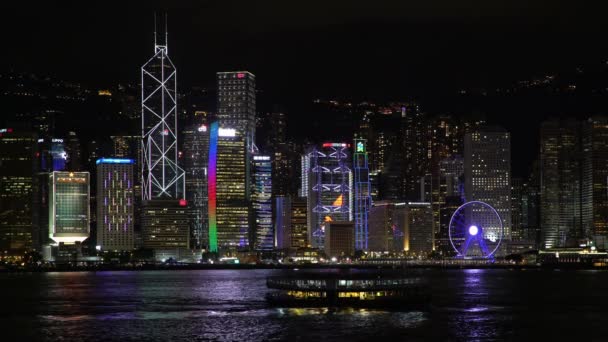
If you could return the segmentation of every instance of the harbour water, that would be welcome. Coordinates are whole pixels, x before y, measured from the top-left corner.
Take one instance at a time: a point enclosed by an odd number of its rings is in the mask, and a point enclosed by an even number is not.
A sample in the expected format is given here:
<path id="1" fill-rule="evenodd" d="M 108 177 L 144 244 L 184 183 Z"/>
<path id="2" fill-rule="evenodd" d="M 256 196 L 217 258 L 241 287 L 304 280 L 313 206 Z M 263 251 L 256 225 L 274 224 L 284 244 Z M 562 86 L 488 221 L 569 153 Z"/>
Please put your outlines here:
<path id="1" fill-rule="evenodd" d="M 427 280 L 433 296 L 431 307 L 426 311 L 408 310 L 394 311 L 378 310 L 279 308 L 269 306 L 264 299 L 267 275 L 281 275 L 280 270 L 219 270 L 11 273 L 0 274 L 0 341 L 45 341 L 205 341 L 364 341 L 493 340 L 608 340 L 608 271 L 560 270 L 457 269 L 451 270 L 423 269 L 414 271 Z"/>

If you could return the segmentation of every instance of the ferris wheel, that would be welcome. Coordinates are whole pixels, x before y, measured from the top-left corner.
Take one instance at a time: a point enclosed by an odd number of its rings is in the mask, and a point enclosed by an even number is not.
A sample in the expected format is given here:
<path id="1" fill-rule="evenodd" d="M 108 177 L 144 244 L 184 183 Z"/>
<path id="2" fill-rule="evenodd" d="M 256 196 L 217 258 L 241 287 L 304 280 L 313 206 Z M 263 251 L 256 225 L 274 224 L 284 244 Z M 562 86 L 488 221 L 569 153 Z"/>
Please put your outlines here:
<path id="1" fill-rule="evenodd" d="M 466 258 L 492 258 L 498 249 L 504 236 L 504 227 L 502 219 L 496 210 L 490 205 L 481 201 L 470 201 L 460 206 L 452 215 L 449 225 L 449 236 L 450 242 L 457 253 L 457 257 Z"/>

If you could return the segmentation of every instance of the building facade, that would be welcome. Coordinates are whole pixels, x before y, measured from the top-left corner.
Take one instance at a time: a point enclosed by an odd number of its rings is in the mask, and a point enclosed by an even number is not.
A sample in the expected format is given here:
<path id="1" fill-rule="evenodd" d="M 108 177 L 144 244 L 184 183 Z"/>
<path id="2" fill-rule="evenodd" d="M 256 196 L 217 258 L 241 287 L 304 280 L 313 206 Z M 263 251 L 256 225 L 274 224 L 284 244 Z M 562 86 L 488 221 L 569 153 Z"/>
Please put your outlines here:
<path id="1" fill-rule="evenodd" d="M 580 124 L 577 120 L 564 120 L 552 119 L 541 123 L 540 136 L 540 204 L 541 248 L 548 248 L 563 247 L 582 236 L 583 230 L 581 200 L 581 163 Z"/>
<path id="2" fill-rule="evenodd" d="M 102 158 L 97 160 L 97 244 L 103 251 L 129 251 L 135 248 L 135 239 L 134 228 L 135 214 L 134 173 L 135 163 L 134 159 L 116 158 Z"/>
<path id="3" fill-rule="evenodd" d="M 256 82 L 255 75 L 247 71 L 234 71 L 230 72 L 217 72 L 217 78 L 218 100 L 217 107 L 218 111 L 217 116 L 222 127 L 230 127 L 235 129 L 241 133 L 246 142 L 248 147 L 255 143 L 256 113 Z"/>
<path id="4" fill-rule="evenodd" d="M 356 250 L 368 250 L 368 225 L 369 213 L 372 202 L 370 193 L 371 187 L 369 172 L 368 157 L 366 145 L 366 141 L 362 139 L 354 139 L 353 167 L 353 172 L 354 178 L 353 182 L 354 190 L 354 213 Z"/>
<path id="5" fill-rule="evenodd" d="M 90 176 L 88 172 L 76 172 L 54 171 L 49 175 L 49 238 L 56 243 L 72 244 L 83 241 L 89 237 L 90 229 Z"/>
<path id="6" fill-rule="evenodd" d="M 353 181 L 351 168 L 350 145 L 345 143 L 322 143 L 321 148 L 313 147 L 306 153 L 304 165 L 308 166 L 308 170 L 303 170 L 302 178 L 306 177 L 308 209 L 308 240 L 314 248 L 323 248 L 326 223 L 334 221 L 353 221 L 353 199 L 352 186 Z"/>
<path id="7" fill-rule="evenodd" d="M 142 121 L 142 181 L 143 199 L 148 200 L 166 197 L 181 199 L 185 199 L 185 174 L 182 168 L 178 166 L 177 96 L 177 71 L 169 57 L 166 36 L 163 44 L 157 42 L 155 31 L 155 40 L 154 55 L 141 68 L 141 77 L 142 97 L 141 101 Z"/>
<path id="8" fill-rule="evenodd" d="M 35 172 L 37 168 L 37 137 L 34 133 L 24 132 L 19 132 L 11 128 L 1 128 L 0 134 L 0 255 L 7 253 L 11 255 L 21 255 L 27 250 L 33 247 L 33 237 L 34 194 Z"/>
<path id="9" fill-rule="evenodd" d="M 326 226 L 326 235 L 324 241 L 324 249 L 326 256 L 330 258 L 337 257 L 353 257 L 355 250 L 355 238 L 354 223 L 351 221 L 331 221 Z"/>
<path id="10" fill-rule="evenodd" d="M 504 229 L 504 240 L 511 240 L 511 165 L 510 134 L 500 127 L 484 127 L 465 134 L 464 145 L 465 201 L 483 201 L 495 208 L 503 221 Z M 484 233 L 489 237 L 493 234 L 500 234 L 500 227 L 491 225 L 495 218 L 488 215 L 487 219 L 480 218 L 480 222 L 484 227 Z"/>
<path id="11" fill-rule="evenodd" d="M 230 251 L 249 247 L 250 241 L 249 227 L 250 223 L 249 201 L 250 197 L 248 171 L 248 154 L 246 148 L 246 138 L 237 129 L 220 127 L 218 122 L 213 122 L 210 126 L 210 139 L 208 180 L 209 238 L 209 244 L 211 252 Z"/>
<path id="12" fill-rule="evenodd" d="M 188 201 L 189 209 L 190 242 L 193 249 L 207 249 L 209 244 L 208 219 L 208 191 L 207 187 L 209 143 L 209 125 L 205 122 L 197 122 L 196 124 L 187 126 L 182 132 L 183 138 L 183 167 L 186 174 L 186 200 Z"/>
<path id="13" fill-rule="evenodd" d="M 160 199 L 143 201 L 142 212 L 142 233 L 143 247 L 147 249 L 153 250 L 156 261 L 165 261 L 169 259 L 179 260 L 188 255 L 189 249 L 189 229 L 187 211 L 187 202 L 183 200 L 168 199 Z"/>
<path id="14" fill-rule="evenodd" d="M 274 229 L 272 221 L 272 164 L 270 156 L 260 155 L 254 155 L 252 161 L 253 165 L 252 170 L 253 180 L 252 185 L 251 198 L 253 219 L 254 247 L 257 250 L 272 250 L 274 246 Z"/>

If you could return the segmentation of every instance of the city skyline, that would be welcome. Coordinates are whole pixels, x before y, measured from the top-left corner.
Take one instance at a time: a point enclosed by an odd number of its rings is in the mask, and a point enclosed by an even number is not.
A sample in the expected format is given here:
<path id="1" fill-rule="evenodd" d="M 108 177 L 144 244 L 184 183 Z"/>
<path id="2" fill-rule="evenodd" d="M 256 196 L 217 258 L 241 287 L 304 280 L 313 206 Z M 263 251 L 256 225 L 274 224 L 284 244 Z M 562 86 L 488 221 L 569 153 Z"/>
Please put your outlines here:
<path id="1" fill-rule="evenodd" d="M 353 102 L 368 101 L 384 103 L 415 98 L 431 113 L 460 116 L 478 113 L 485 115 L 490 122 L 502 125 L 514 135 L 514 150 L 524 155 L 513 164 L 516 175 L 524 176 L 533 158 L 527 146 L 538 143 L 536 127 L 547 117 L 572 115 L 584 120 L 583 113 L 595 114 L 608 102 L 605 95 L 596 96 L 596 91 L 606 88 L 592 73 L 603 72 L 608 50 L 599 42 L 608 29 L 599 16 L 601 6 L 557 4 L 541 1 L 522 9 L 514 2 L 476 6 L 474 20 L 468 8 L 482 2 L 471 1 L 447 10 L 436 11 L 434 5 L 382 3 L 375 5 L 339 2 L 295 10 L 296 6 L 274 2 L 253 5 L 241 4 L 242 10 L 230 11 L 230 4 L 211 3 L 206 6 L 186 1 L 178 5 L 160 1 L 142 7 L 131 3 L 116 12 L 108 6 L 89 9 L 76 6 L 24 9 L 14 4 L 14 15 L 2 23 L 11 34 L 6 39 L 7 52 L 0 57 L 4 69 L 53 75 L 67 81 L 82 83 L 93 89 L 104 89 L 122 83 L 138 83 L 138 75 L 128 66 L 141 63 L 153 41 L 153 12 L 167 11 L 169 20 L 172 55 L 182 70 L 178 92 L 187 91 L 193 87 L 213 89 L 215 72 L 226 70 L 248 70 L 257 75 L 259 109 L 269 108 L 277 102 L 287 107 L 291 123 L 289 133 L 301 139 L 310 128 L 310 124 L 301 118 L 311 112 L 308 104 L 316 98 Z M 546 90 L 529 90 L 528 86 L 564 89 L 565 94 L 544 96 Z M 58 51 L 43 60 L 33 49 L 48 50 L 52 48 Z M 527 125 L 514 124 L 513 117 L 528 121 Z M 78 42 L 78 50 L 71 44 L 62 49 L 64 42 Z M 573 84 L 579 87 L 574 94 L 567 87 Z M 565 99 L 571 96 L 577 97 L 576 105 Z M 104 25 L 106 18 L 112 18 L 113 25 Z M 124 61 L 120 63 L 105 63 L 109 59 Z M 562 26 L 562 22 L 573 22 L 567 29 Z M 72 60 L 81 60 L 77 65 L 69 65 Z M 58 42 L 48 37 L 64 37 Z M 553 77 L 548 85 L 546 77 Z"/>
<path id="2" fill-rule="evenodd" d="M 326 229 L 332 225 L 354 237 L 357 251 L 367 250 L 370 210 L 376 202 L 407 203 L 405 212 L 432 214 L 415 221 L 431 222 L 432 250 L 441 250 L 446 238 L 448 208 L 471 201 L 487 202 L 502 219 L 496 227 L 479 218 L 478 223 L 493 241 L 528 241 L 540 249 L 571 245 L 582 239 L 604 243 L 604 218 L 603 150 L 604 111 L 568 115 L 566 110 L 548 118 L 539 115 L 526 126 L 537 134 L 522 137 L 514 127 L 526 110 L 501 120 L 469 107 L 466 116 L 456 110 L 438 111 L 428 100 L 442 98 L 447 88 L 439 87 L 423 101 L 416 98 L 425 91 L 424 86 L 395 100 L 372 101 L 317 97 L 304 99 L 297 110 L 290 110 L 291 96 L 273 97 L 282 84 L 259 83 L 260 76 L 246 67 L 215 71 L 215 83 L 207 87 L 192 86 L 177 77 L 181 65 L 169 59 L 169 42 L 177 42 L 178 49 L 193 32 L 183 32 L 179 19 L 174 33 L 168 11 L 178 16 L 187 16 L 180 7 L 152 13 L 153 56 L 141 65 L 140 83 L 115 81 L 110 87 L 98 87 L 10 71 L 2 76 L 3 99 L 7 99 L 4 142 L 36 152 L 32 171 L 40 176 L 22 177 L 9 168 L 10 179 L 26 180 L 18 196 L 33 196 L 33 207 L 23 213 L 32 215 L 32 232 L 20 239 L 37 249 L 45 243 L 43 236 L 60 217 L 49 211 L 49 228 L 44 221 L 46 216 L 45 192 L 55 190 L 51 185 L 42 185 L 53 172 L 91 172 L 88 186 L 113 181 L 112 177 L 94 173 L 102 160 L 132 160 L 138 170 L 133 172 L 133 224 L 142 235 L 134 240 L 146 242 L 157 238 L 160 232 L 152 213 L 173 210 L 180 217 L 173 236 L 163 242 L 170 251 L 173 239 L 182 241 L 174 256 L 187 254 L 186 250 L 209 250 L 229 255 L 241 249 L 268 250 L 292 240 L 276 230 L 297 231 L 289 219 L 292 204 L 302 197 L 307 201 L 307 246 L 323 250 Z M 551 86 L 557 103 L 571 97 L 575 108 L 580 102 L 578 83 L 563 84 L 560 75 L 546 75 L 539 79 L 517 81 L 515 88 L 478 88 L 454 88 L 463 99 L 455 101 L 454 107 L 488 96 L 488 111 L 500 103 L 497 93 L 539 92 Z M 554 141 L 547 140 L 546 128 L 554 120 L 566 120 L 571 134 Z M 99 128 L 92 135 L 79 114 L 83 111 L 99 111 Z M 91 216 L 91 223 L 102 227 L 97 216 L 109 216 L 101 208 L 94 189 L 91 194 L 91 208 L 101 210 Z M 356 69 L 360 74 L 352 86 L 369 81 L 370 62 Z M 37 146 L 10 137 L 31 131 L 37 134 Z M 300 78 L 303 82 L 290 90 L 298 94 L 308 81 L 299 74 L 286 73 L 285 82 Z M 420 233 L 405 227 L 395 227 L 387 235 L 403 234 L 407 247 L 409 234 Z M 334 73 L 318 78 L 316 84 L 333 83 Z M 103 240 L 111 224 L 96 233 Z M 384 82 L 384 89 L 400 89 L 389 82 Z M 384 228 L 373 227 L 379 236 L 385 236 Z M 514 19 L 517 15 L 504 12 L 503 19 Z M 118 197 L 122 184 L 108 195 Z M 452 13 L 452 18 L 466 18 L 464 13 Z M 418 202 L 430 210 L 414 210 Z M 598 84 L 581 90 L 596 92 Z M 355 234 L 349 234 L 350 222 L 354 222 Z M 348 97 L 361 96 L 350 88 Z M 276 77 L 273 70 L 261 77 Z M 581 67 L 576 68 L 578 74 L 588 73 Z M 603 89 L 596 96 L 608 98 Z M 384 218 L 379 227 L 391 224 Z M 183 61 L 184 54 L 177 54 L 176 60 Z M 339 17 L 348 21 L 352 13 Z M 596 77 L 602 74 L 592 70 L 591 75 Z M 288 211 L 276 212 L 279 205 Z M 29 97 L 36 101 L 20 101 Z"/>

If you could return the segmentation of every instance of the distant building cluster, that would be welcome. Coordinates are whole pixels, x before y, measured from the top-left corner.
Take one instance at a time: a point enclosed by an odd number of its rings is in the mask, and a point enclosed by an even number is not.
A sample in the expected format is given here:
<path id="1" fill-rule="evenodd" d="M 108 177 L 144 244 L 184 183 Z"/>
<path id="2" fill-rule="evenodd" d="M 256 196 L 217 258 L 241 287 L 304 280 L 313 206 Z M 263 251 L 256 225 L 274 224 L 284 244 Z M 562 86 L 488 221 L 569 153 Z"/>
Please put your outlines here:
<path id="1" fill-rule="evenodd" d="M 448 116 L 430 116 L 415 102 L 392 103 L 382 107 L 366 104 L 347 120 L 355 125 L 352 136 L 298 144 L 287 137 L 287 114 L 280 108 L 260 115 L 256 103 L 256 75 L 245 70 L 216 73 L 217 103 L 196 100 L 205 92 L 178 93 L 177 69 L 169 57 L 167 45 L 156 43 L 153 56 L 141 67 L 141 90 L 122 86 L 117 90 L 86 91 L 74 85 L 36 82 L 30 88 L 24 80 L 15 80 L 23 89 L 6 93 L 11 96 L 37 97 L 43 105 L 19 112 L 10 127 L 0 128 L 0 258 L 18 258 L 34 250 L 49 262 L 98 260 L 105 255 L 136 254 L 147 260 L 201 261 L 221 258 L 301 260 L 397 257 L 412 258 L 451 257 L 455 252 L 448 233 L 453 213 L 468 201 L 481 201 L 493 206 L 503 222 L 497 224 L 493 217 L 479 217 L 485 234 L 499 236 L 504 243 L 498 253 L 502 256 L 524 250 L 592 246 L 599 249 L 608 248 L 608 117 L 595 116 L 583 121 L 548 119 L 541 126 L 538 154 L 528 178 L 512 177 L 510 132 L 481 120 L 461 120 Z M 94 98 L 96 107 L 116 111 L 121 121 L 137 123 L 136 127 L 120 124 L 103 139 L 86 138 L 71 126 L 64 128 L 62 108 Z M 324 127 L 332 137 L 330 118 Z"/>

